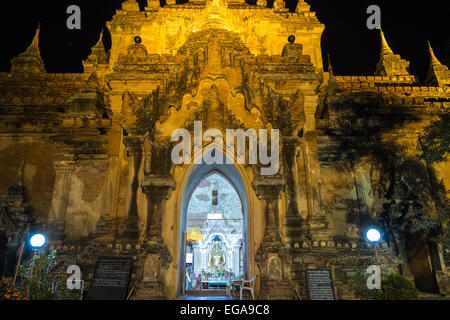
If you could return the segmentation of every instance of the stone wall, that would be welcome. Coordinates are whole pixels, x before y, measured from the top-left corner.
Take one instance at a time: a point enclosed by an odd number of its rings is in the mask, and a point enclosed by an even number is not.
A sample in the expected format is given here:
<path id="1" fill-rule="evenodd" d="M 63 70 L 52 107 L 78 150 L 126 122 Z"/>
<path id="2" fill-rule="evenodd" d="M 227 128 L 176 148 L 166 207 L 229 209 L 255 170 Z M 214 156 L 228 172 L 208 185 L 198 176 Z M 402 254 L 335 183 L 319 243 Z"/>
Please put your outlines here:
<path id="1" fill-rule="evenodd" d="M 307 298 L 305 268 L 331 268 L 342 299 L 355 298 L 349 287 L 349 274 L 353 268 L 373 264 L 375 250 L 362 239 L 369 223 L 379 224 L 386 231 L 380 254 L 383 268 L 394 271 L 407 270 L 407 259 L 401 237 L 387 227 L 382 214 L 385 204 L 396 205 L 395 188 L 404 187 L 403 196 L 425 192 L 429 197 L 418 200 L 426 213 L 434 217 L 432 186 L 446 192 L 450 185 L 449 163 L 428 167 L 417 156 L 418 135 L 433 117 L 437 109 L 450 107 L 449 87 L 444 85 L 420 84 L 415 76 L 394 69 L 384 76 L 334 76 L 333 71 L 323 73 L 320 40 L 324 27 L 303 1 L 295 13 L 288 13 L 277 5 L 275 9 L 224 1 L 204 1 L 161 7 L 152 3 L 142 12 L 134 0 L 128 0 L 107 25 L 112 37 L 112 51 L 106 52 L 101 38 L 84 64 L 86 73 L 66 75 L 46 73 L 39 53 L 38 32 L 29 48 L 13 61 L 12 73 L 0 73 L 0 170 L 3 175 L 0 184 L 0 195 L 16 182 L 22 163 L 24 188 L 38 226 L 50 234 L 50 247 L 82 266 L 87 282 L 91 278 L 98 255 L 122 255 L 135 258 L 133 282 L 139 298 L 175 298 L 180 292 L 181 247 L 183 208 L 187 188 L 195 181 L 193 164 L 175 165 L 170 159 L 171 135 L 175 129 L 183 128 L 192 133 L 195 121 L 202 121 L 205 129 L 280 129 L 280 171 L 270 177 L 261 176 L 261 165 L 238 164 L 231 175 L 240 178 L 240 189 L 245 195 L 249 276 L 258 275 L 257 293 L 260 298 L 294 298 L 296 292 L 303 299 Z M 436 273 L 442 293 L 448 292 L 448 272 L 444 270 Z M 444 262 L 450 264 L 448 251 L 443 251 Z M 214 145 L 204 143 L 202 150 L 211 150 Z M 378 70 L 388 70 L 381 59 Z M 216 149 L 232 159 L 237 159 L 222 149 Z"/>

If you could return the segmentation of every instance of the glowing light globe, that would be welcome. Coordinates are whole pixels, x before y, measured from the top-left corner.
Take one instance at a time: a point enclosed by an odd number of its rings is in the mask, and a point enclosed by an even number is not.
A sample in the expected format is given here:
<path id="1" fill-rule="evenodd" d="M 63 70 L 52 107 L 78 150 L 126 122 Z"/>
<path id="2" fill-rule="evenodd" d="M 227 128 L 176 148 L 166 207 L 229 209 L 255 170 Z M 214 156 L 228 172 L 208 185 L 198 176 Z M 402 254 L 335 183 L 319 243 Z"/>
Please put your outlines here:
<path id="1" fill-rule="evenodd" d="M 371 242 L 376 242 L 380 241 L 381 237 L 381 235 L 380 231 L 374 228 L 370 228 L 372 229 L 367 230 L 366 235 L 367 239 Z"/>
<path id="2" fill-rule="evenodd" d="M 29 239 L 30 245 L 34 248 L 39 248 L 43 246 L 45 244 L 46 240 L 45 236 L 41 234 L 33 234 L 35 235 L 31 236 L 30 241 Z"/>

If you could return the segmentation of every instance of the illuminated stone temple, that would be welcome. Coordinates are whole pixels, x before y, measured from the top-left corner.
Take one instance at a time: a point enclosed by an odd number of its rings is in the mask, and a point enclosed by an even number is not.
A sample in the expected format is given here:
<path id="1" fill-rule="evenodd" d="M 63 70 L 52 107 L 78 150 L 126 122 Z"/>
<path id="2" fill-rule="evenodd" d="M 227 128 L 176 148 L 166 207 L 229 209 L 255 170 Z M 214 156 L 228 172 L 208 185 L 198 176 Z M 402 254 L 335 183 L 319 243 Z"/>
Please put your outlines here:
<path id="1" fill-rule="evenodd" d="M 201 0 L 178 4 L 171 0 L 161 8 L 159 1 L 151 0 L 143 11 L 134 0 L 126 0 L 106 27 L 113 43 L 106 51 L 101 37 L 84 63 L 84 74 L 47 74 L 39 49 L 39 29 L 27 50 L 13 59 L 10 73 L 0 73 L 0 199 L 1 213 L 0 228 L 1 270 L 6 276 L 14 269 L 21 239 L 30 230 L 39 230 L 48 235 L 48 247 L 81 267 L 88 291 L 98 256 L 133 257 L 132 299 L 174 299 L 190 291 L 199 294 L 221 289 L 234 279 L 256 277 L 256 297 L 263 299 L 308 299 L 306 268 L 330 269 L 339 298 L 354 299 L 349 275 L 355 268 L 378 264 L 385 270 L 408 276 L 422 292 L 450 294 L 450 249 L 431 240 L 425 233 L 401 231 L 382 218 L 390 204 L 402 203 L 408 215 L 419 207 L 431 218 L 436 217 L 436 200 L 450 189 L 450 165 L 426 165 L 418 156 L 419 135 L 438 109 L 450 107 L 450 72 L 430 49 L 430 71 L 424 84 L 409 72 L 409 63 L 393 52 L 381 31 L 381 56 L 373 76 L 338 76 L 323 68 L 321 38 L 324 28 L 304 0 L 300 0 L 294 12 L 288 12 L 283 1 L 275 0 L 272 9 L 262 0 L 251 6 L 242 0 Z M 278 167 L 274 175 L 263 174 L 266 163 L 250 163 L 251 140 L 244 146 L 246 161 L 238 161 L 241 155 L 231 153 L 216 139 L 206 139 L 184 154 L 186 162 L 175 164 L 171 156 L 177 142 L 170 140 L 176 129 L 186 129 L 193 138 L 195 126 L 201 121 L 202 130 L 215 129 L 223 133 L 231 129 L 279 131 Z M 379 226 L 384 235 L 375 255 L 374 247 L 363 235 L 368 226 Z M 205 152 L 215 157 L 215 163 L 195 162 Z M 276 142 L 272 135 L 268 144 Z"/>

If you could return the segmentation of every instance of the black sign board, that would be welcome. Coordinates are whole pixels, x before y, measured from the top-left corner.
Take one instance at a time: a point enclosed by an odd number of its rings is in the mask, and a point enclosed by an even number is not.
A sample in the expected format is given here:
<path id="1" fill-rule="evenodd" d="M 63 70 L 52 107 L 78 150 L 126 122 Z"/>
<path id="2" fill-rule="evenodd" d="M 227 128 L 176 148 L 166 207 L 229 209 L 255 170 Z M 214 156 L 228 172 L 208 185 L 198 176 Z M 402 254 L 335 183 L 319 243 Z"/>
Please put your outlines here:
<path id="1" fill-rule="evenodd" d="M 306 272 L 307 286 L 308 284 L 309 300 L 335 300 L 334 288 L 333 283 L 331 271 L 330 269 L 307 269 Z"/>
<path id="2" fill-rule="evenodd" d="M 133 260 L 132 258 L 122 257 L 109 257 L 103 256 L 98 258 L 93 278 L 89 288 L 88 295 L 88 300 L 125 300 L 127 293 L 130 280 Z"/>

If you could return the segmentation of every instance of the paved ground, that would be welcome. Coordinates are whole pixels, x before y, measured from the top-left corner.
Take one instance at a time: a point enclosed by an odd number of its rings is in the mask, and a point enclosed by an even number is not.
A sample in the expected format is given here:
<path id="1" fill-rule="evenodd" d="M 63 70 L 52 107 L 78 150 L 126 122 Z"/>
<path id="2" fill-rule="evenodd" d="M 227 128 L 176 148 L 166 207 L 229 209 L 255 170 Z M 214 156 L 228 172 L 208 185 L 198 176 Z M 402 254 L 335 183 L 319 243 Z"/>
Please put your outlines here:
<path id="1" fill-rule="evenodd" d="M 450 296 L 445 296 L 447 297 L 440 295 L 436 294 L 420 293 L 419 295 L 419 299 L 422 300 L 450 300 Z"/>
<path id="2" fill-rule="evenodd" d="M 222 300 L 239 300 L 239 296 L 233 298 L 225 295 L 206 295 L 199 294 L 195 295 L 185 295 L 178 298 L 178 300 L 217 300 L 221 301 Z M 418 300 L 450 300 L 450 297 L 445 297 L 438 295 L 431 294 L 421 293 Z M 247 300 L 247 299 L 244 295 L 243 300 Z"/>
<path id="3" fill-rule="evenodd" d="M 218 295 L 186 295 L 178 297 L 178 300 L 239 300 L 239 297 L 233 297 Z M 244 300 L 247 300 L 245 299 L 247 298 L 243 297 Z"/>

